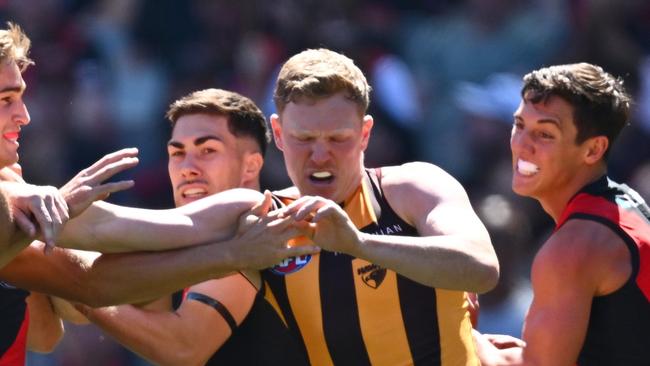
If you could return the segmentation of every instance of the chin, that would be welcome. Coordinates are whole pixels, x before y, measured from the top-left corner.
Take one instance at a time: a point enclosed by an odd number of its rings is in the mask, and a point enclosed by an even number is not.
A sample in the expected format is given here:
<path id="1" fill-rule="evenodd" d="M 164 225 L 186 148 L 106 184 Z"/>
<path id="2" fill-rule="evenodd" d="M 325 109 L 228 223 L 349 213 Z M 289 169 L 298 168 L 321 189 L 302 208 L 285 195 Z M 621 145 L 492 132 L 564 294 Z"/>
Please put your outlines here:
<path id="1" fill-rule="evenodd" d="M 518 195 L 520 196 L 529 197 L 534 197 L 534 188 L 529 185 L 521 184 L 517 184 L 513 181 L 512 188 L 513 192 Z"/>

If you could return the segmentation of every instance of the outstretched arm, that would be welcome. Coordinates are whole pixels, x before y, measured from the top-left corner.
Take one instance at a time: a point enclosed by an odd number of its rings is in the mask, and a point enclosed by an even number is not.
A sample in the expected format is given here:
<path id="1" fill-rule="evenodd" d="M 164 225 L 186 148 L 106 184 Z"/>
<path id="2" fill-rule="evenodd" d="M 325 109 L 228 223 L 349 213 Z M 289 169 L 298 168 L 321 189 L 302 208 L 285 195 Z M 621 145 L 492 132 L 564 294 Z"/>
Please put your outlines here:
<path id="1" fill-rule="evenodd" d="M 242 189 L 233 189 L 210 196 L 175 209 L 161 210 L 140 209 L 115 205 L 104 202 L 95 202 L 78 217 L 69 221 L 65 227 L 59 241 L 61 246 L 69 248 L 100 251 L 105 253 L 116 252 L 166 250 L 204 243 L 224 240 L 231 237 L 235 232 L 239 217 L 263 199 L 262 194 L 254 190 Z"/>
<path id="2" fill-rule="evenodd" d="M 0 169 L 0 176 L 2 196 L 0 203 L 0 215 L 7 214 L 4 218 L 0 218 L 8 227 L 2 232 L 7 236 L 0 240 L 0 245 L 4 246 L 0 252 L 0 268 L 8 262 L 39 235 L 49 247 L 53 247 L 57 241 L 58 235 L 69 218 L 77 215 L 89 206 L 93 201 L 107 197 L 110 193 L 129 188 L 133 185 L 133 181 L 124 181 L 104 184 L 105 180 L 120 172 L 137 164 L 137 149 L 125 149 L 105 156 L 92 166 L 83 170 L 60 190 L 50 186 L 38 186 L 27 184 L 22 178 L 22 170 L 18 164 Z M 16 226 L 22 230 L 15 230 Z"/>
<path id="3" fill-rule="evenodd" d="M 324 249 L 347 253 L 395 271 L 418 282 L 432 287 L 481 293 L 492 289 L 498 281 L 498 262 L 487 231 L 474 212 L 465 191 L 457 181 L 440 169 L 430 164 L 422 163 L 413 163 L 395 167 L 382 168 L 383 177 L 382 184 L 386 199 L 399 216 L 418 230 L 420 237 L 366 234 L 359 231 L 346 214 L 336 203 L 317 197 L 302 197 L 284 209 L 285 214 L 292 214 L 296 220 L 311 220 L 314 232 L 306 234 L 313 236 L 314 243 Z"/>
<path id="4" fill-rule="evenodd" d="M 48 255 L 43 254 L 43 243 L 35 243 L 19 254 L 17 258 L 0 271 L 0 278 L 19 287 L 50 294 L 96 307 L 109 305 L 147 301 L 199 282 L 224 276 L 241 269 L 262 269 L 278 263 L 284 258 L 314 253 L 319 249 L 312 246 L 287 248 L 285 241 L 297 235 L 297 231 L 290 226 L 292 220 L 280 219 L 266 216 L 249 225 L 247 229 L 229 240 L 179 249 L 156 252 L 141 252 L 121 254 L 106 254 L 95 258 L 68 249 L 56 248 Z M 274 241 L 268 239 L 268 227 L 274 231 Z"/>

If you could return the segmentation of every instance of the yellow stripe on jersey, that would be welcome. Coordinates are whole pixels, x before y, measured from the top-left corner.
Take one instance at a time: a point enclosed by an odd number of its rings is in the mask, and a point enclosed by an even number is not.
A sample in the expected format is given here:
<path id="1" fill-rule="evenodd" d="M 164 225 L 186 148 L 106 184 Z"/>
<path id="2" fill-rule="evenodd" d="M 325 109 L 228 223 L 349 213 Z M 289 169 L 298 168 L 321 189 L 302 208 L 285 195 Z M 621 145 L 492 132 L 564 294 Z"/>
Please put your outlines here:
<path id="1" fill-rule="evenodd" d="M 458 365 L 480 365 L 477 358 L 471 331 L 472 326 L 470 321 L 468 309 L 468 300 L 465 292 L 455 291 L 440 289 L 436 289 L 437 306 L 440 340 L 440 347 L 442 352 L 441 361 L 441 366 Z"/>
<path id="2" fill-rule="evenodd" d="M 371 203 L 370 196 L 372 193 L 371 188 L 367 186 L 366 180 L 363 180 L 362 184 L 349 199 L 345 201 L 344 209 L 357 228 L 362 228 L 372 223 L 376 223 L 377 219 Z"/>
<path id="3" fill-rule="evenodd" d="M 357 274 L 371 275 L 367 269 L 373 270 L 371 262 L 356 258 L 352 262 L 357 300 L 360 305 L 358 311 L 363 339 L 372 365 L 398 365 L 412 360 L 400 307 L 400 301 L 397 291 L 397 282 L 395 272 L 381 269 L 386 273 L 379 287 L 373 288 L 374 283 L 369 280 L 367 284 L 363 279 L 363 275 Z"/>
<path id="4" fill-rule="evenodd" d="M 291 308 L 305 343 L 310 361 L 312 365 L 333 365 L 324 337 L 324 333 L 322 325 L 322 313 L 313 311 L 313 309 L 320 309 L 321 305 L 320 288 L 317 282 L 313 285 L 311 281 L 297 280 L 297 277 L 306 278 L 318 278 L 319 264 L 319 255 L 313 255 L 310 263 L 299 271 L 286 276 L 286 286 L 287 294 Z"/>

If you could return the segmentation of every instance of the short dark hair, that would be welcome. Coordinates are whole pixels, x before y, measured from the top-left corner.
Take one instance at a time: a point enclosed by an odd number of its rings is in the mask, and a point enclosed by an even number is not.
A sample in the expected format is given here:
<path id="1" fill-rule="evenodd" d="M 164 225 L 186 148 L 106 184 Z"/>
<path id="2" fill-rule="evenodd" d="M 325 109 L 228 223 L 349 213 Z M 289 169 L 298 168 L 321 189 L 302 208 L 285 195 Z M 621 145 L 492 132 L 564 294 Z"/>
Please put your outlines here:
<path id="1" fill-rule="evenodd" d="M 193 92 L 179 99 L 171 104 L 166 114 L 173 128 L 180 117 L 192 114 L 207 114 L 226 117 L 228 121 L 228 129 L 235 137 L 251 137 L 256 141 L 263 156 L 271 139 L 270 132 L 263 113 L 252 100 L 235 92 L 213 88 Z"/>
<path id="2" fill-rule="evenodd" d="M 535 103 L 544 102 L 551 96 L 558 96 L 571 104 L 574 109 L 573 119 L 577 129 L 576 143 L 579 144 L 594 136 L 605 136 L 609 139 L 610 147 L 628 121 L 630 113 L 631 98 L 625 89 L 621 78 L 617 78 L 604 71 L 601 67 L 587 63 L 578 63 L 576 64 L 559 65 L 542 68 L 525 75 L 523 79 L 524 83 L 521 93 L 523 100 Z M 605 156 L 609 153 L 609 146 Z"/>

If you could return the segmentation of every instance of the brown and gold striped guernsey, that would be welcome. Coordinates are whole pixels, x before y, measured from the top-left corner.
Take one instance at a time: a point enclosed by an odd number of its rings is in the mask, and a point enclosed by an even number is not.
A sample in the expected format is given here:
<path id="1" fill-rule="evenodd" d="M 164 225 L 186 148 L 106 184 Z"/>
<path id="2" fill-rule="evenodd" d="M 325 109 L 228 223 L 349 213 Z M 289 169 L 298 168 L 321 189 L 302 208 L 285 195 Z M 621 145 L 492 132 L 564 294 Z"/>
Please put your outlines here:
<path id="1" fill-rule="evenodd" d="M 312 365 L 478 365 L 473 344 L 466 296 L 465 292 L 436 289 L 422 285 L 396 273 L 347 254 L 324 251 L 317 255 L 293 258 L 263 272 L 265 296 L 273 305 L 295 336 L 299 337 Z M 383 197 L 380 180 L 380 170 L 367 170 L 365 178 L 355 193 L 345 201 L 343 207 L 356 226 L 363 232 L 384 235 L 418 236 L 417 230 L 396 215 Z M 279 204 L 286 204 L 295 199 L 276 195 Z"/>

